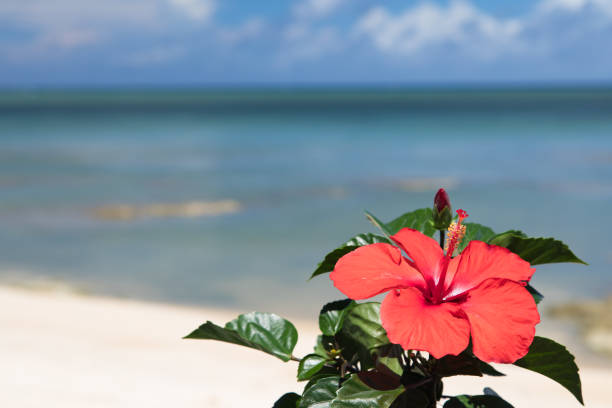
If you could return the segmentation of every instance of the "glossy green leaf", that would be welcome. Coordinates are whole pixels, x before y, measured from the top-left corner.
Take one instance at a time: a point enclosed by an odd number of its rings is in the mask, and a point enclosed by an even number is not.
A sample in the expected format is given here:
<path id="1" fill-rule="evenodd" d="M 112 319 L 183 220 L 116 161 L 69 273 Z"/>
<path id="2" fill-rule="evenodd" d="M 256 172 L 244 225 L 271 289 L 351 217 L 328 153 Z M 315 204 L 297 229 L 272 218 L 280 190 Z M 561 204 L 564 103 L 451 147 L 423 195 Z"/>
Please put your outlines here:
<path id="1" fill-rule="evenodd" d="M 513 408 L 513 406 L 499 396 L 489 395 L 478 395 L 474 396 L 466 395 L 459 395 L 451 398 L 444 404 L 443 408 Z"/>
<path id="2" fill-rule="evenodd" d="M 275 356 L 284 361 L 290 360 L 294 348 L 297 342 L 298 335 L 297 331 L 292 323 L 274 314 L 254 312 L 241 315 L 238 318 L 227 323 L 224 329 L 208 321 L 184 338 L 191 339 L 207 339 L 223 341 L 259 350 Z"/>
<path id="3" fill-rule="evenodd" d="M 476 223 L 467 222 L 462 224 L 466 227 L 466 232 L 458 247 L 460 253 L 472 240 L 476 240 L 486 242 L 494 236 L 495 236 L 495 232 L 490 228 L 486 226 Z"/>
<path id="4" fill-rule="evenodd" d="M 343 383 L 342 387 L 338 390 L 336 398 L 332 400 L 330 408 L 369 408 L 373 407 L 382 408 L 388 408 L 400 394 L 404 393 L 404 388 L 401 386 L 393 390 L 383 391 L 373 389 L 369 387 L 360 380 L 357 375 L 352 375 L 348 380 Z"/>
<path id="5" fill-rule="evenodd" d="M 341 329 L 346 314 L 357 304 L 350 299 L 344 299 L 326 304 L 322 309 L 319 315 L 319 326 L 323 334 L 329 336 L 335 335 Z"/>
<path id="6" fill-rule="evenodd" d="M 307 380 L 311 378 L 321 370 L 326 363 L 327 359 L 317 354 L 309 354 L 301 359 L 298 368 L 298 373 L 297 377 L 299 381 L 303 381 Z"/>
<path id="7" fill-rule="evenodd" d="M 365 211 L 366 218 L 375 226 L 381 230 L 385 235 L 388 239 L 392 234 L 393 236 L 393 232 L 388 229 L 385 223 L 380 220 L 371 213 L 367 211 Z"/>
<path id="8" fill-rule="evenodd" d="M 368 371 L 361 371 L 356 374 L 363 383 L 372 389 L 384 391 L 389 391 L 401 386 L 401 374 L 394 371 L 390 368 L 383 364 L 378 360 L 376 363 L 376 368 Z"/>
<path id="9" fill-rule="evenodd" d="M 344 357 L 348 360 L 352 359 L 354 355 L 357 355 L 362 365 L 362 369 L 370 368 L 374 366 L 374 360 L 371 355 L 376 349 L 390 343 L 388 339 L 385 331 L 380 322 L 380 303 L 376 302 L 357 304 L 347 314 L 344 320 L 344 324 L 336 337 L 340 343 Z"/>
<path id="10" fill-rule="evenodd" d="M 492 366 L 489 364 L 485 362 L 480 361 L 480 369 L 483 374 L 491 376 L 505 376 L 505 374 L 497 370 Z"/>
<path id="11" fill-rule="evenodd" d="M 376 226 L 388 236 L 394 235 L 403 228 L 410 228 L 420 231 L 428 236 L 433 236 L 436 231 L 433 225 L 432 214 L 432 208 L 422 208 L 402 215 L 387 223 L 384 223 L 377 218 L 371 213 L 366 211 L 366 217 Z"/>
<path id="12" fill-rule="evenodd" d="M 285 394 L 278 399 L 275 403 L 272 408 L 297 408 L 299 403 L 301 399 L 301 395 L 291 392 Z"/>
<path id="13" fill-rule="evenodd" d="M 358 247 L 367 245 L 375 243 L 391 243 L 391 241 L 384 237 L 375 234 L 369 233 L 363 233 L 357 235 L 346 242 L 343 246 L 352 247 Z"/>
<path id="14" fill-rule="evenodd" d="M 403 228 L 409 228 L 417 230 L 428 236 L 433 236 L 436 231 L 433 225 L 432 208 L 423 208 L 410 212 L 406 213 L 394 219 L 386 224 L 387 228 L 394 234 Z"/>
<path id="15" fill-rule="evenodd" d="M 203 324 L 197 329 L 183 338 L 186 339 L 206 339 L 217 340 L 244 346 L 248 347 L 252 347 L 251 343 L 249 342 L 234 331 L 218 326 L 208 320 L 207 322 Z"/>
<path id="16" fill-rule="evenodd" d="M 330 377 L 334 377 L 339 378 L 339 374 L 338 371 L 329 367 L 326 366 L 311 378 L 305 386 L 304 388 L 304 392 L 305 392 L 314 385 L 322 379 L 325 378 Z"/>
<path id="17" fill-rule="evenodd" d="M 473 353 L 471 344 L 469 344 L 465 351 L 456 356 L 450 355 L 445 356 L 438 360 L 436 368 L 436 374 L 440 377 L 448 377 L 456 375 L 467 375 L 480 376 L 484 375 L 495 376 L 504 376 L 506 375 L 498 371 L 491 365 L 478 359 Z"/>
<path id="18" fill-rule="evenodd" d="M 518 255 L 523 259 L 533 265 L 552 263 L 562 263 L 566 262 L 587 264 L 580 259 L 561 241 L 550 238 L 529 238 L 523 232 L 512 230 L 496 235 L 489 240 L 490 244 L 501 246 L 507 248 Z"/>
<path id="19" fill-rule="evenodd" d="M 576 397 L 579 402 L 583 404 L 583 400 L 581 387 L 581 383 L 574 357 L 564 346 L 546 338 L 536 336 L 531 345 L 527 355 L 513 364 L 539 373 L 552 379 L 560 384 L 572 393 Z"/>
<path id="20" fill-rule="evenodd" d="M 532 296 L 533 297 L 536 304 L 538 304 L 543 300 L 544 296 L 532 286 L 529 284 L 527 284 L 526 288 Z"/>
<path id="21" fill-rule="evenodd" d="M 381 347 L 374 349 L 373 352 L 375 354 L 376 366 L 380 364 L 384 365 L 392 371 L 400 375 L 402 374 L 403 370 L 399 360 L 403 350 L 400 345 L 394 344 L 388 344 Z"/>
<path id="22" fill-rule="evenodd" d="M 336 397 L 336 393 L 339 387 L 339 376 L 335 376 L 333 377 L 324 377 L 311 386 L 303 393 L 302 398 L 298 406 L 300 408 L 329 408 L 332 400 Z"/>
<path id="23" fill-rule="evenodd" d="M 320 262 L 315 270 L 310 277 L 310 279 L 319 275 L 330 272 L 334 269 L 335 265 L 340 258 L 345 255 L 362 246 L 363 246 L 375 243 L 390 243 L 390 241 L 385 237 L 369 233 L 363 233 L 365 234 L 360 234 L 352 238 L 326 255 L 324 259 Z"/>

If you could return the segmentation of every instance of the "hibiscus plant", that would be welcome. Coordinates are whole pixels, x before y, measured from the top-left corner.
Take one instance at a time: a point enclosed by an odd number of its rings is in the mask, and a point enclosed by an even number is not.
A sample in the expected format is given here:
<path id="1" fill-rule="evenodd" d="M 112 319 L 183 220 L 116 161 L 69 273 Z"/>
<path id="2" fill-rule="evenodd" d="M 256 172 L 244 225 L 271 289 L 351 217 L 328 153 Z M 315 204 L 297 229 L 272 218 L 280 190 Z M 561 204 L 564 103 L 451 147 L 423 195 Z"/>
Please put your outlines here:
<path id="1" fill-rule="evenodd" d="M 544 297 L 528 283 L 538 264 L 565 262 L 583 263 L 563 242 L 550 238 L 533 238 L 515 229 L 498 234 L 488 227 L 464 221 L 468 214 L 461 209 L 453 219 L 448 194 L 441 188 L 435 196 L 433 209 L 425 208 L 406 213 L 386 224 L 366 211 L 367 218 L 380 230 L 380 234 L 364 233 L 357 235 L 326 255 L 310 278 L 328 273 L 335 287 L 348 298 L 323 305 L 318 318 L 321 332 L 311 354 L 298 358 L 292 354 L 299 335 L 292 323 L 274 314 L 253 312 L 241 315 L 222 327 L 208 321 L 185 338 L 192 339 L 213 339 L 257 349 L 285 361 L 297 361 L 297 381 L 306 381 L 302 395 L 286 392 L 272 406 L 276 408 L 325 408 L 405 407 L 426 408 L 442 405 L 447 408 L 464 407 L 513 407 L 490 388 L 485 388 L 482 395 L 445 395 L 443 388 L 443 378 L 459 375 L 476 376 L 504 376 L 492 363 L 512 364 L 542 374 L 557 382 L 583 403 L 580 380 L 574 358 L 565 347 L 547 338 L 535 336 L 535 326 L 540 320 L 537 305 Z M 358 302 L 386 292 L 383 302 Z"/>

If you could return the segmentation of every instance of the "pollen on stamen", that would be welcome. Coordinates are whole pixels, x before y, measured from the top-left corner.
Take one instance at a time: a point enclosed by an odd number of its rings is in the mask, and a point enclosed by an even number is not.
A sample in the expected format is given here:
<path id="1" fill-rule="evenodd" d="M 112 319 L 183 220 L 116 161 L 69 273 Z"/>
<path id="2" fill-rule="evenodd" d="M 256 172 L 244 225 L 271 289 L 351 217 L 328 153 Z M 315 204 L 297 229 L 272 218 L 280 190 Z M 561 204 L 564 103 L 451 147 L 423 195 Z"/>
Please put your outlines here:
<path id="1" fill-rule="evenodd" d="M 447 234 L 447 238 L 444 249 L 448 253 L 450 248 L 454 249 L 460 242 L 464 236 L 466 231 L 466 227 L 455 222 L 454 222 L 449 226 Z M 451 255 L 453 254 L 448 254 Z"/>
<path id="2" fill-rule="evenodd" d="M 464 210 L 460 209 L 456 211 L 458 215 L 458 221 L 453 223 L 449 226 L 447 234 L 447 238 L 444 250 L 445 250 L 447 256 L 451 257 L 455 249 L 459 244 L 464 236 L 466 231 L 466 227 L 460 223 L 469 216 Z"/>

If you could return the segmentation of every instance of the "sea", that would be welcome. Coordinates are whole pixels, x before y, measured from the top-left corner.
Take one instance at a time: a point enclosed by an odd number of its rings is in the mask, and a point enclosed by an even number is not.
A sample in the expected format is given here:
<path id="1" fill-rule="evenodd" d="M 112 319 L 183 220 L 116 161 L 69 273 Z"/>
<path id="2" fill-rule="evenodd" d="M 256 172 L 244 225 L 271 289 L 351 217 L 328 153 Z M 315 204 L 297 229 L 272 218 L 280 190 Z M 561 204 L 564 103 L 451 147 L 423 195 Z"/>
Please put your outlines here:
<path id="1" fill-rule="evenodd" d="M 324 302 L 343 298 L 326 275 L 308 279 L 325 254 L 358 233 L 377 231 L 363 215 L 366 209 L 385 221 L 417 208 L 431 207 L 436 189 L 445 187 L 455 208 L 467 210 L 470 221 L 491 226 L 497 233 L 516 228 L 533 237 L 553 237 L 566 243 L 586 264 L 554 264 L 538 266 L 532 282 L 550 304 L 608 296 L 612 291 L 612 88 L 598 87 L 354 88 L 140 89 L 0 90 L 0 283 L 24 285 L 65 285 L 85 293 L 313 317 Z"/>

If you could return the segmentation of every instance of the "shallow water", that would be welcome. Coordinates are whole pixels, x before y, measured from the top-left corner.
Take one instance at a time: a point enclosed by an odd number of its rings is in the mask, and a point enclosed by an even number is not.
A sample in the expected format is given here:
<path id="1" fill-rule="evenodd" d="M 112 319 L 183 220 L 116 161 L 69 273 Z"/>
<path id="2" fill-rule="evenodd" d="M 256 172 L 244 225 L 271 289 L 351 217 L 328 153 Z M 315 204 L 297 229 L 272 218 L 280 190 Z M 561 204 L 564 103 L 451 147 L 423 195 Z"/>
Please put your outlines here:
<path id="1" fill-rule="evenodd" d="M 495 230 L 520 229 L 533 236 L 553 236 L 566 242 L 589 266 L 568 264 L 540 266 L 533 281 L 551 303 L 578 297 L 602 296 L 612 291 L 612 253 L 609 235 L 612 217 L 612 90 L 574 89 L 504 90 L 400 90 L 85 91 L 0 92 L 0 279 L 21 280 L 43 277 L 69 282 L 93 292 L 170 301 L 309 314 L 319 308 L 306 302 L 313 297 L 318 303 L 341 297 L 324 276 L 307 283 L 306 279 L 327 251 L 359 232 L 374 231 L 362 214 L 368 208 L 385 221 L 411 209 L 429 206 L 438 187 L 447 187 L 455 207 L 467 209 L 471 221 L 491 226 Z M 236 210 L 182 216 L 181 210 L 194 201 L 214 210 L 219 202 L 237 202 Z M 95 216 L 102 210 L 119 206 L 131 207 L 138 216 L 121 219 Z M 174 212 L 146 214 L 146 208 L 172 208 Z"/>

